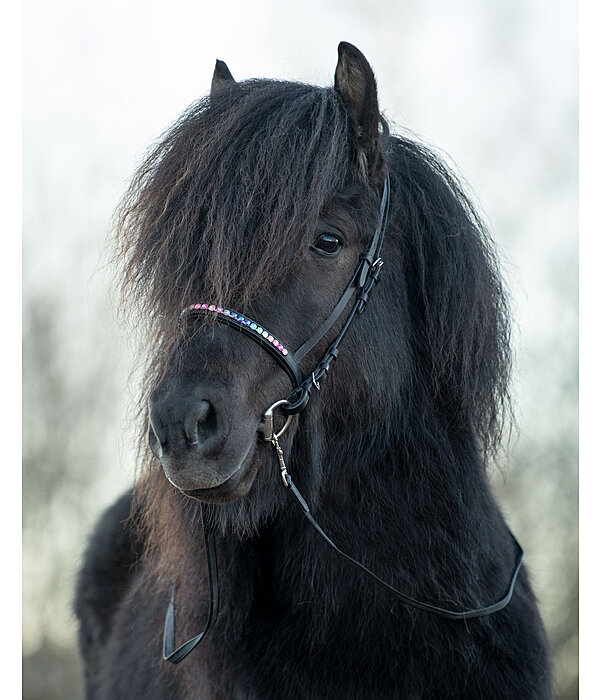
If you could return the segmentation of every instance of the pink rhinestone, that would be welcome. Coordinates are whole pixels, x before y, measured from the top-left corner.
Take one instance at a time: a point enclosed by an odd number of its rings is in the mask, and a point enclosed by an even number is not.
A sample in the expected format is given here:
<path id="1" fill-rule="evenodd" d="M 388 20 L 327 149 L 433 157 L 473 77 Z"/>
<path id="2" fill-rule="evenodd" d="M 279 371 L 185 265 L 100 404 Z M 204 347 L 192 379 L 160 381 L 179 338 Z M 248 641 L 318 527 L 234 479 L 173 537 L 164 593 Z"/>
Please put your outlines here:
<path id="1" fill-rule="evenodd" d="M 288 350 L 284 348 L 282 350 L 283 355 L 286 356 L 288 354 Z"/>
<path id="2" fill-rule="evenodd" d="M 271 342 L 277 347 L 279 345 L 279 341 L 275 339 Z"/>
<path id="3" fill-rule="evenodd" d="M 197 304 L 193 307 L 190 308 L 200 309 L 201 307 L 201 305 L 199 304 Z"/>
<path id="4" fill-rule="evenodd" d="M 268 338 L 267 338 L 269 342 L 273 342 L 274 339 L 272 335 L 268 335 Z"/>
<path id="5" fill-rule="evenodd" d="M 200 308 L 205 309 L 209 308 L 208 307 L 208 304 L 202 304 Z"/>
<path id="6" fill-rule="evenodd" d="M 218 313 L 222 313 L 223 312 L 223 308 L 221 307 L 217 307 L 216 310 Z"/>
<path id="7" fill-rule="evenodd" d="M 213 311 L 215 311 L 215 306 L 211 304 L 211 305 L 208 306 L 208 310 Z"/>

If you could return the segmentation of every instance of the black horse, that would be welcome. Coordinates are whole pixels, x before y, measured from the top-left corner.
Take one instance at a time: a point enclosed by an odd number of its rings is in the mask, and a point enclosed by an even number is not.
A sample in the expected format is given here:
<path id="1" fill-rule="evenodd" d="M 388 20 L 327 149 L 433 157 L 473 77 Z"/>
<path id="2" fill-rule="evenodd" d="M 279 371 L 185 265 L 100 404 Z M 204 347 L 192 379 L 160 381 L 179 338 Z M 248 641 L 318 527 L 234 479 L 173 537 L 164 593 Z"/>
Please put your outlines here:
<path id="1" fill-rule="evenodd" d="M 491 493 L 486 467 L 498 448 L 504 420 L 509 417 L 509 315 L 495 255 L 489 236 L 454 175 L 428 149 L 403 136 L 392 136 L 379 112 L 375 79 L 363 54 L 342 42 L 333 89 L 264 79 L 236 83 L 224 63 L 217 61 L 210 96 L 193 105 L 146 158 L 120 207 L 117 230 L 125 301 L 135 323 L 143 323 L 149 358 L 140 410 L 151 450 L 142 449 L 144 466 L 134 488 L 104 514 L 90 542 L 78 581 L 76 605 L 88 698 L 467 699 L 519 700 L 551 697 L 551 674 L 546 638 L 525 569 L 518 570 L 520 552 Z M 207 636 L 181 664 L 173 665 L 173 647 L 200 632 L 219 594 L 219 612 Z M 329 547 L 306 516 L 309 507 L 315 520 L 342 550 L 405 596 L 387 591 Z M 274 431 L 264 426 L 266 408 L 287 398 L 274 412 Z M 294 370 L 291 356 L 310 338 L 314 340 Z M 280 410 L 291 415 L 289 427 L 276 439 L 285 419 Z"/>

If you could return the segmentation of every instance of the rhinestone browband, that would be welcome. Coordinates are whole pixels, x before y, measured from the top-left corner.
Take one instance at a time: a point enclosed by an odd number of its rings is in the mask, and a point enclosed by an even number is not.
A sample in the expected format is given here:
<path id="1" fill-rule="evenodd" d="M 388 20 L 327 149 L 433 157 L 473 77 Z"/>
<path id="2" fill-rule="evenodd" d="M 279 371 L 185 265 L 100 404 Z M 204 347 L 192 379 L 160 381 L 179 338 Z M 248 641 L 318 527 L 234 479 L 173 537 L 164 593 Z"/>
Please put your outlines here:
<path id="1" fill-rule="evenodd" d="M 220 307 L 213 304 L 199 303 L 185 307 L 182 311 L 180 317 L 190 312 L 202 311 L 221 315 L 229 318 L 246 327 L 259 339 L 264 342 L 266 341 L 280 352 L 283 356 L 287 356 L 289 352 L 272 334 L 253 320 L 243 315 L 225 308 Z"/>

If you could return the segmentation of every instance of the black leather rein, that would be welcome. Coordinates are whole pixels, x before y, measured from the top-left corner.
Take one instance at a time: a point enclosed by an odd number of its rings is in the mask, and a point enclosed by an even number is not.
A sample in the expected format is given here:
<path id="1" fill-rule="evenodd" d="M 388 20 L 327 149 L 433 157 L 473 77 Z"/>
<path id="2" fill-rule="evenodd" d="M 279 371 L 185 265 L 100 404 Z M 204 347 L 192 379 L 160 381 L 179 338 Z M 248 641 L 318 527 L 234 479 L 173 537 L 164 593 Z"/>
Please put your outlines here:
<path id="1" fill-rule="evenodd" d="M 332 312 L 319 328 L 299 349 L 292 353 L 274 336 L 255 321 L 242 314 L 207 303 L 190 305 L 182 311 L 182 316 L 191 313 L 215 314 L 218 320 L 237 328 L 257 342 L 273 356 L 287 373 L 294 388 L 287 398 L 276 402 L 265 413 L 258 433 L 262 439 L 271 443 L 278 461 L 282 483 L 293 496 L 310 524 L 330 548 L 389 594 L 403 603 L 422 611 L 454 620 L 465 620 L 493 614 L 505 608 L 511 600 L 523 559 L 523 551 L 513 534 L 509 531 L 517 552 L 513 573 L 506 593 L 500 600 L 481 608 L 455 611 L 417 600 L 397 590 L 337 546 L 322 529 L 313 516 L 306 501 L 298 490 L 287 470 L 279 438 L 288 427 L 292 415 L 301 412 L 306 406 L 313 388 L 320 389 L 320 382 L 327 374 L 331 364 L 337 357 L 340 344 L 357 315 L 361 313 L 375 284 L 378 280 L 383 262 L 380 257 L 388 219 L 390 193 L 389 176 L 386 176 L 381 199 L 378 225 L 369 244 L 361 255 L 351 279 Z M 204 631 L 175 649 L 175 586 L 171 592 L 171 598 L 166 615 L 163 640 L 163 658 L 175 664 L 183 660 L 207 634 L 218 616 L 218 574 L 214 533 L 209 520 L 205 516 L 205 504 L 200 504 L 204 531 L 209 593 L 209 608 Z M 304 379 L 299 367 L 300 360 L 320 342 L 340 317 L 353 297 L 354 302 L 340 331 L 310 375 Z M 277 408 L 288 418 L 280 432 L 275 431 L 273 411 Z"/>

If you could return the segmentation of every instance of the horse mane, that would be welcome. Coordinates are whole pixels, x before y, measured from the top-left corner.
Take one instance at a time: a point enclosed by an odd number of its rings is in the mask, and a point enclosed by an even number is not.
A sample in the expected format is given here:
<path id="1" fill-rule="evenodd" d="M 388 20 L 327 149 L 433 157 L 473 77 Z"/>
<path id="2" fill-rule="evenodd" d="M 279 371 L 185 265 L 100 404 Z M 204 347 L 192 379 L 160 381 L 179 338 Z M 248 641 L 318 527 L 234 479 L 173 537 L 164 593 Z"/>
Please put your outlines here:
<path id="1" fill-rule="evenodd" d="M 495 456 L 500 448 L 506 421 L 512 421 L 512 410 L 509 392 L 512 362 L 509 301 L 501 277 L 499 260 L 489 233 L 459 179 L 431 149 L 407 137 L 396 137 L 392 151 L 390 169 L 394 180 L 391 217 L 400 228 L 408 296 L 407 310 L 410 315 L 416 364 L 413 371 L 417 382 L 424 382 L 435 413 L 446 415 L 449 429 L 470 428 L 482 451 L 484 459 Z"/>
<path id="2" fill-rule="evenodd" d="M 133 180 L 117 214 L 117 254 L 123 269 L 122 290 L 137 324 L 144 322 L 149 359 L 140 406 L 145 428 L 145 406 L 149 389 L 159 372 L 166 351 L 178 338 L 177 320 L 180 310 L 192 301 L 207 300 L 239 309 L 251 307 L 252 299 L 281 282 L 298 263 L 306 236 L 312 235 L 318 216 L 336 195 L 363 196 L 365 221 L 379 193 L 361 180 L 346 111 L 335 90 L 294 83 L 258 80 L 240 83 L 237 90 L 223 90 L 192 105 L 148 154 Z M 399 304 L 411 360 L 402 388 L 388 378 L 388 390 L 397 392 L 385 415 L 379 407 L 376 436 L 350 433 L 331 467 L 334 472 L 344 462 L 359 465 L 356 455 L 374 454 L 376 442 L 401 444 L 423 484 L 431 482 L 445 457 L 460 461 L 459 452 L 479 461 L 482 469 L 500 445 L 505 417 L 510 415 L 509 383 L 511 359 L 508 304 L 489 234 L 456 176 L 432 150 L 405 136 L 393 136 L 387 144 L 392 191 L 388 243 L 394 240 L 400 255 L 383 271 L 398 281 L 398 294 L 404 290 L 407 298 L 382 299 L 376 291 L 372 304 Z M 145 449 L 145 469 L 136 487 L 134 503 L 158 577 L 168 583 L 170 574 L 201 549 L 198 504 L 185 498 L 169 485 L 158 463 Z M 241 531 L 252 532 L 251 498 L 238 503 L 222 505 L 222 512 L 237 508 Z M 364 407 L 374 400 L 358 382 L 354 405 Z M 325 447 L 312 444 L 312 461 L 318 460 Z M 310 405 L 303 419 L 313 422 Z M 372 476 L 370 485 L 373 493 L 379 488 Z"/>

